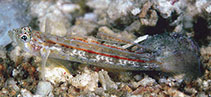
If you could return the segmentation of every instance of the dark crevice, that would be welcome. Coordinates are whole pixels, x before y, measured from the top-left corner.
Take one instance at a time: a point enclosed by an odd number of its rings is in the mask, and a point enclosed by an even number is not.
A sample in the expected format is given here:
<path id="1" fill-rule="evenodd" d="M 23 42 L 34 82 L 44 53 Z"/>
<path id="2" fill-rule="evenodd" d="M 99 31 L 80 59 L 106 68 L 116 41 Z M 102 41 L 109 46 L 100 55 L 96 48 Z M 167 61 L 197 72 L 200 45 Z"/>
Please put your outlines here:
<path id="1" fill-rule="evenodd" d="M 209 42 L 207 38 L 207 37 L 211 35 L 211 32 L 208 28 L 208 24 L 205 19 L 204 19 L 200 17 L 199 17 L 195 23 L 194 24 L 193 29 L 195 33 L 194 34 L 194 39 L 199 45 L 200 46 L 204 45 L 207 46 L 208 46 Z"/>
<path id="2" fill-rule="evenodd" d="M 172 32 L 175 27 L 176 26 L 170 26 L 170 23 L 175 20 L 175 19 L 179 16 L 174 13 L 172 13 L 172 18 L 166 19 L 159 15 L 161 14 L 158 12 L 157 11 L 159 19 L 158 20 L 156 26 L 147 26 L 144 28 L 144 32 L 146 32 L 146 34 L 152 35 L 156 34 L 160 34 L 166 32 Z"/>

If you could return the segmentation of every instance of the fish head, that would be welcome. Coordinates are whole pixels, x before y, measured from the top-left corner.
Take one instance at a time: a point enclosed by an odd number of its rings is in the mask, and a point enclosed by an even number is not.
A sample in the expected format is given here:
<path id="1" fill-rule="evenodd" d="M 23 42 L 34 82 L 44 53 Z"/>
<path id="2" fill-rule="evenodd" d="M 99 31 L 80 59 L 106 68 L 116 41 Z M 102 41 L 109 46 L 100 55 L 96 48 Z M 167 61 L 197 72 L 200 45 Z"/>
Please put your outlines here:
<path id="1" fill-rule="evenodd" d="M 30 42 L 31 38 L 31 34 L 32 32 L 31 27 L 21 27 L 23 28 L 19 28 L 11 30 L 8 32 L 11 39 L 20 46 L 23 45 L 25 44 L 23 43 L 27 43 Z"/>
<path id="2" fill-rule="evenodd" d="M 10 37 L 17 45 L 25 50 L 26 51 L 33 52 L 35 52 L 31 50 L 33 50 L 32 43 L 33 43 L 32 38 L 32 31 L 31 27 L 22 27 L 20 28 L 14 29 L 9 31 L 8 33 Z"/>

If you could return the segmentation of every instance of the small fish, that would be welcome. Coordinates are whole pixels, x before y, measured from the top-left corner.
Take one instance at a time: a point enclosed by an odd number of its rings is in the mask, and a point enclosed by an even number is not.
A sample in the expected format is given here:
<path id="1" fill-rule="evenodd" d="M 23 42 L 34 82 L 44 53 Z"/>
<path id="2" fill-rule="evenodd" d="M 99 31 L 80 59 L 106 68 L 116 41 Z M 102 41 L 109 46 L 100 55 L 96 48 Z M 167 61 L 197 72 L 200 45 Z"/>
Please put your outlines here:
<path id="1" fill-rule="evenodd" d="M 91 38 L 83 36 L 75 36 L 61 37 L 42 33 L 42 32 L 32 30 L 30 27 L 23 27 L 9 31 L 9 35 L 13 41 L 17 43 L 20 47 L 36 56 L 44 56 L 45 62 L 48 58 L 53 58 L 72 61 L 103 67 L 116 69 L 135 70 L 153 71 L 152 70 L 158 71 L 178 73 L 184 73 L 193 76 L 200 74 L 200 62 L 197 47 L 193 41 L 183 35 L 177 34 L 176 33 L 170 34 L 155 35 L 150 38 L 148 38 L 139 44 L 136 44 L 137 48 L 135 51 L 130 50 L 115 46 L 103 43 Z M 124 39 L 118 39 L 122 42 Z"/>

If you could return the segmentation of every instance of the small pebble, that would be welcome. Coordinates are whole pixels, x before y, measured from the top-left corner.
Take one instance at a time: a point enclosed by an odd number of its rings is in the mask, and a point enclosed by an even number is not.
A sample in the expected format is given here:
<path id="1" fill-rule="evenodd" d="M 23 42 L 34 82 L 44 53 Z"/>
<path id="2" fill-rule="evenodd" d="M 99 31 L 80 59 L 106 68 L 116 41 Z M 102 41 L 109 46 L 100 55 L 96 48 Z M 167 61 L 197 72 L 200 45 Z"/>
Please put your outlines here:
<path id="1" fill-rule="evenodd" d="M 145 76 L 147 77 L 145 77 L 141 80 L 138 82 L 134 82 L 132 83 L 133 87 L 137 88 L 137 87 L 141 86 L 140 85 L 144 87 L 147 86 L 151 86 L 157 82 L 154 81 L 156 80 L 149 77 Z"/>
<path id="2" fill-rule="evenodd" d="M 15 85 L 18 83 L 12 78 L 9 78 L 6 82 L 7 84 L 5 85 L 10 86 L 17 92 L 21 89 L 17 86 L 19 85 Z"/>
<path id="3" fill-rule="evenodd" d="M 209 13 L 211 13 L 211 5 L 209 5 L 205 10 Z"/>
<path id="4" fill-rule="evenodd" d="M 62 82 L 66 82 L 67 81 L 71 78 L 72 78 L 72 76 L 69 72 L 68 69 L 64 68 L 63 66 L 59 67 L 54 67 L 52 66 L 56 64 L 50 64 L 53 65 L 45 68 L 45 73 L 44 71 L 45 75 L 45 79 L 48 81 L 49 81 L 54 84 Z"/>
<path id="5" fill-rule="evenodd" d="M 83 89 L 85 91 L 94 91 L 98 86 L 99 77 L 97 73 L 98 72 L 91 72 L 90 70 L 86 69 L 85 68 L 85 72 L 81 74 L 78 74 L 75 78 L 74 76 L 71 80 L 71 84 L 75 87 L 81 89 Z"/>
<path id="6" fill-rule="evenodd" d="M 137 80 L 135 81 L 139 81 L 143 78 L 142 77 L 141 75 L 136 75 L 133 77 Z"/>
<path id="7" fill-rule="evenodd" d="M 36 95 L 40 95 L 44 97 L 49 96 L 49 93 L 50 95 L 53 89 L 53 87 L 50 82 L 44 81 L 40 81 L 37 86 L 36 92 L 35 93 Z"/>
<path id="8" fill-rule="evenodd" d="M 131 12 L 134 16 L 141 12 L 141 9 L 139 8 L 134 8 Z"/>
<path id="9" fill-rule="evenodd" d="M 21 89 L 21 97 L 34 97 L 32 93 L 26 89 Z"/>
<path id="10" fill-rule="evenodd" d="M 102 70 L 102 71 L 99 72 L 99 80 L 102 85 L 102 86 L 104 90 L 113 89 L 117 89 L 118 88 L 115 82 L 113 82 L 109 76 L 107 71 Z"/>

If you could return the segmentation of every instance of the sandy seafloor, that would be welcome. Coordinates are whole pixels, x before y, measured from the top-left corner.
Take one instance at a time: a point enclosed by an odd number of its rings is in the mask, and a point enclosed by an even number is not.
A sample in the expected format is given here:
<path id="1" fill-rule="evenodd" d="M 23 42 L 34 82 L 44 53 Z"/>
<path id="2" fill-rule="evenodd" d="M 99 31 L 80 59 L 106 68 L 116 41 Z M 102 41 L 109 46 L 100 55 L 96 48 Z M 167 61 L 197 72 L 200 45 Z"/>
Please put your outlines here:
<path id="1" fill-rule="evenodd" d="M 140 97 L 182 97 L 186 96 L 207 97 L 211 96 L 211 0 L 35 0 L 0 0 L 0 85 L 0 97 L 7 97 L 77 97 Z M 45 78 L 41 77 L 42 70 L 40 61 L 43 59 L 23 50 L 19 45 L 11 41 L 11 40 L 7 34 L 9 30 L 29 25 L 34 29 L 43 32 L 63 37 L 72 35 L 87 36 L 91 39 L 96 38 L 98 33 L 102 32 L 107 33 L 119 39 L 134 41 L 141 36 L 148 35 L 151 37 L 165 33 L 178 33 L 190 38 L 197 44 L 199 54 L 193 54 L 198 56 L 200 63 L 202 75 L 196 78 L 187 81 L 179 77 L 183 74 L 169 74 L 162 71 L 130 71 L 106 68 L 73 62 L 50 59 L 48 61 L 45 70 Z M 111 45 L 123 46 L 116 43 Z M 188 57 L 184 61 L 189 60 L 193 60 Z M 111 39 L 109 41 L 116 41 Z"/>

